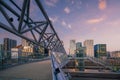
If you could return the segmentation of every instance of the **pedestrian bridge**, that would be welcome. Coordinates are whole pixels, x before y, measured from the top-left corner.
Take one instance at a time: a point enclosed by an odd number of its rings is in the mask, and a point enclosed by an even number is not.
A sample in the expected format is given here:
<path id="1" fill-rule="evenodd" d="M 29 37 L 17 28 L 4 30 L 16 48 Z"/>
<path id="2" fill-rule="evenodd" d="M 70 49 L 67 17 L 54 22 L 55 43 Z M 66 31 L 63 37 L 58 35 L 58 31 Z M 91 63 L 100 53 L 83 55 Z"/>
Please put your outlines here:
<path id="1" fill-rule="evenodd" d="M 6 69 L 7 70 L 0 71 L 0 80 L 53 80 L 52 77 L 51 61 L 52 60 L 44 60 L 42 61 L 31 63 L 29 63 L 21 65 Z"/>
<path id="2" fill-rule="evenodd" d="M 78 70 L 75 65 L 72 69 L 70 68 L 68 63 L 73 63 L 69 61 L 71 60 L 71 58 L 69 59 L 65 57 L 67 56 L 63 55 L 58 55 L 61 53 L 56 53 L 54 51 L 52 56 L 51 54 L 51 58 L 47 59 L 40 60 L 35 62 L 36 61 L 29 63 L 24 64 L 17 66 L 16 66 L 2 70 L 1 72 L 0 70 L 0 80 L 81 80 L 79 79 L 84 80 L 119 80 L 120 78 L 120 72 L 112 72 L 108 70 L 104 69 L 105 70 L 99 71 L 99 70 L 94 68 L 88 69 L 87 68 L 82 71 Z M 85 58 L 86 60 L 86 57 Z M 78 61 L 78 58 L 77 59 Z"/>
<path id="3" fill-rule="evenodd" d="M 76 58 L 76 59 L 71 61 L 68 57 L 64 48 L 63 44 L 53 26 L 49 18 L 40 1 L 41 0 L 20 0 L 20 4 L 18 0 L 0 0 L 0 28 L 1 28 L 15 35 L 28 41 L 34 46 L 35 50 L 36 53 L 34 53 L 34 55 L 36 54 L 39 47 L 41 47 L 45 49 L 45 50 L 49 50 L 51 58 L 49 59 L 51 60 L 38 61 L 36 62 L 32 60 L 35 58 L 28 54 L 28 55 L 21 56 L 17 58 L 17 61 L 15 61 L 12 63 L 12 60 L 9 60 L 8 57 L 4 56 L 1 57 L 3 58 L 0 58 L 0 69 L 6 68 L 7 67 L 11 67 L 0 71 L 0 80 L 81 80 L 79 79 L 84 80 L 112 80 L 119 80 L 120 78 L 120 74 L 119 72 L 115 72 L 109 73 L 111 72 L 106 73 L 102 73 L 98 71 L 96 72 L 95 70 L 90 70 L 87 72 L 84 71 L 84 59 L 80 58 Z M 101 68 L 103 66 L 106 68 L 106 63 L 103 61 L 93 58 L 88 57 L 88 59 L 92 61 L 93 62 L 87 62 L 87 60 L 85 60 L 88 65 L 87 68 L 90 66 L 91 69 L 91 66 L 96 69 L 96 66 Z M 30 9 L 34 7 L 34 9 L 36 5 L 37 9 L 30 13 Z M 17 62 L 18 60 L 17 66 L 12 67 L 14 64 L 14 62 Z M 37 15 L 37 18 L 35 18 L 31 15 L 34 15 L 32 14 Z M 113 67 L 109 67 L 108 63 L 107 66 L 108 64 L 107 68 L 113 69 Z M 6 54 L 9 54 L 10 51 L 6 51 Z M 31 59 L 33 63 L 28 63 Z M 33 3 L 33 1 L 35 6 L 29 4 Z M 75 62 L 77 62 L 77 67 L 75 63 Z M 3 56 L 5 54 L 3 51 Z M 111 77 L 106 77 L 108 76 L 113 76 Z M 18 65 L 20 64 L 24 64 L 22 65 Z M 104 79 L 102 78 L 104 75 Z M 25 35 L 28 34 L 29 36 Z M 94 73 L 91 72 L 95 71 Z M 92 63 L 95 62 L 95 64 Z M 22 63 L 27 63 L 25 64 Z M 91 65 L 88 64 L 93 64 Z M 116 66 L 115 69 L 116 71 Z M 39 12 L 39 16 L 38 14 Z"/>

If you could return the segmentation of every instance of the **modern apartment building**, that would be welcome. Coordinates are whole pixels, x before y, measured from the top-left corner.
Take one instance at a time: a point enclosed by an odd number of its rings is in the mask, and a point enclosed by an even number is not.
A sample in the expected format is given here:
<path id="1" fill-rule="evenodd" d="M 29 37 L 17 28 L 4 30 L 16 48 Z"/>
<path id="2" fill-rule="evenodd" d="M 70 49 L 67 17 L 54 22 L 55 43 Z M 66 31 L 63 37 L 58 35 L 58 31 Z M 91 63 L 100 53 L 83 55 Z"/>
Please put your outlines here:
<path id="1" fill-rule="evenodd" d="M 4 52 L 4 48 L 3 44 L 0 44 L 0 61 L 3 57 Z"/>
<path id="2" fill-rule="evenodd" d="M 94 56 L 98 58 L 105 57 L 107 56 L 106 45 L 107 44 L 96 44 L 94 47 Z"/>
<path id="3" fill-rule="evenodd" d="M 77 42 L 76 45 L 76 50 L 82 47 L 82 43 L 81 42 Z"/>
<path id="4" fill-rule="evenodd" d="M 84 42 L 84 46 L 86 49 L 86 56 L 94 57 L 94 47 L 93 42 L 94 44 L 93 40 L 85 40 Z"/>
<path id="5" fill-rule="evenodd" d="M 4 57 L 8 59 L 11 59 L 11 48 L 13 48 L 17 46 L 17 41 L 12 39 L 6 38 L 4 38 L 4 50 L 5 54 L 4 52 Z"/>
<path id="6" fill-rule="evenodd" d="M 76 44 L 75 40 L 70 40 L 70 44 L 69 53 L 70 55 L 74 55 L 75 53 L 76 48 Z"/>

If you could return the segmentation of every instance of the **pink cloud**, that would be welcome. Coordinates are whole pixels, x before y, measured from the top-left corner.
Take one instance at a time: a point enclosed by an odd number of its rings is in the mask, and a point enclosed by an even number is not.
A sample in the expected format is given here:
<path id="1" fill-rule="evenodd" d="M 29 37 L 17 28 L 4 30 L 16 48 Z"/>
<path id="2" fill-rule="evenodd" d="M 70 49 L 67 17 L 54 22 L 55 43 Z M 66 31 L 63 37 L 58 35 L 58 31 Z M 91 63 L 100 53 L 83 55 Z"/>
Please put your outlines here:
<path id="1" fill-rule="evenodd" d="M 69 24 L 68 23 L 68 28 L 72 29 L 71 28 L 73 27 Z"/>
<path id="2" fill-rule="evenodd" d="M 64 21 L 62 21 L 61 24 L 66 27 L 70 29 L 72 28 L 71 24 L 69 24 Z"/>
<path id="3" fill-rule="evenodd" d="M 116 27 L 114 26 L 119 27 L 120 23 L 120 20 L 115 20 L 108 22 L 108 26 L 109 25 Z"/>
<path id="4" fill-rule="evenodd" d="M 55 5 L 58 1 L 59 0 L 45 0 L 45 4 L 49 6 L 54 7 Z"/>
<path id="5" fill-rule="evenodd" d="M 58 21 L 58 17 L 56 16 L 48 18 L 54 23 Z"/>
<path id="6" fill-rule="evenodd" d="M 90 24 L 94 24 L 99 23 L 105 20 L 105 18 L 103 17 L 99 18 L 95 18 L 87 20 L 87 23 Z"/>
<path id="7" fill-rule="evenodd" d="M 68 14 L 70 13 L 70 11 L 69 7 L 65 7 L 64 10 L 65 13 Z"/>
<path id="8" fill-rule="evenodd" d="M 99 0 L 99 2 L 98 6 L 100 10 L 104 10 L 105 9 L 107 5 L 106 4 L 106 0 Z"/>
<path id="9" fill-rule="evenodd" d="M 68 24 L 64 21 L 62 21 L 62 25 L 65 26 Z"/>
<path id="10" fill-rule="evenodd" d="M 97 29 L 98 28 L 94 27 L 93 26 L 92 31 L 97 31 Z"/>

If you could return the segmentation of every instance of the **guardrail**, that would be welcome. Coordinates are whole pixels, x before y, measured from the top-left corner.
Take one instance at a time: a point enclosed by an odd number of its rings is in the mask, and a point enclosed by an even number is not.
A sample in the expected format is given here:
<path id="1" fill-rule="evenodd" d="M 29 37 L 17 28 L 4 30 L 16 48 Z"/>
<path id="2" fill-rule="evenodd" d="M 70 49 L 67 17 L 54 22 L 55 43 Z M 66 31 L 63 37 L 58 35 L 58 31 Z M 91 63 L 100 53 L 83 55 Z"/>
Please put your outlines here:
<path id="1" fill-rule="evenodd" d="M 61 61 L 57 61 L 60 60 L 56 58 L 62 58 L 60 56 L 58 57 L 55 56 L 62 53 L 55 52 L 51 52 L 51 58 L 52 63 L 51 67 L 52 65 L 52 70 L 53 80 L 69 80 L 69 78 L 68 74 L 65 74 L 62 70 L 62 69 L 61 65 L 65 65 L 59 62 Z"/>
<path id="2" fill-rule="evenodd" d="M 46 55 L 42 55 L 36 56 L 32 55 L 34 56 L 29 55 L 29 53 L 26 53 L 26 55 L 17 57 L 17 58 L 12 59 L 11 57 L 11 59 L 5 58 L 0 58 L 0 70 L 2 70 L 15 66 L 28 63 L 35 62 L 48 59 Z M 34 54 L 36 53 L 31 53 Z"/>
<path id="3" fill-rule="evenodd" d="M 104 66 L 105 67 L 111 69 L 109 70 L 113 70 L 113 66 L 108 63 L 105 61 L 101 59 L 93 57 L 88 57 L 88 59 L 94 62 Z"/>

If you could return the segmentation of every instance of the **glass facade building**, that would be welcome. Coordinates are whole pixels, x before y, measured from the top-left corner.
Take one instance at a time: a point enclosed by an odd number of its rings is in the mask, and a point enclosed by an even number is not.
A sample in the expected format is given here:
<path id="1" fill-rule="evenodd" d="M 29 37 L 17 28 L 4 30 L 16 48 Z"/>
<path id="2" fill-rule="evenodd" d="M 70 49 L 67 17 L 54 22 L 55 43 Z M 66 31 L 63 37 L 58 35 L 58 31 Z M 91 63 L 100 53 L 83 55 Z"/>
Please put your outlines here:
<path id="1" fill-rule="evenodd" d="M 3 44 L 0 44 L 0 59 L 4 58 L 3 57 L 4 48 Z"/>
<path id="2" fill-rule="evenodd" d="M 12 39 L 6 38 L 4 38 L 4 57 L 8 59 L 11 59 L 11 48 L 13 48 L 17 46 L 17 41 Z"/>
<path id="3" fill-rule="evenodd" d="M 96 44 L 94 47 L 94 56 L 98 58 L 105 57 L 107 56 L 106 45 L 107 44 Z"/>
<path id="4" fill-rule="evenodd" d="M 85 54 L 85 47 L 82 47 L 82 43 L 81 42 L 77 42 L 76 45 L 76 57 L 82 58 L 77 60 L 75 60 L 75 62 L 76 68 L 80 71 L 84 71 L 84 67 L 85 63 L 84 65 L 84 59 L 81 59 L 86 55 Z"/>
<path id="5" fill-rule="evenodd" d="M 82 47 L 82 43 L 81 42 L 77 42 L 76 45 L 76 50 Z"/>

